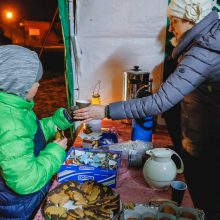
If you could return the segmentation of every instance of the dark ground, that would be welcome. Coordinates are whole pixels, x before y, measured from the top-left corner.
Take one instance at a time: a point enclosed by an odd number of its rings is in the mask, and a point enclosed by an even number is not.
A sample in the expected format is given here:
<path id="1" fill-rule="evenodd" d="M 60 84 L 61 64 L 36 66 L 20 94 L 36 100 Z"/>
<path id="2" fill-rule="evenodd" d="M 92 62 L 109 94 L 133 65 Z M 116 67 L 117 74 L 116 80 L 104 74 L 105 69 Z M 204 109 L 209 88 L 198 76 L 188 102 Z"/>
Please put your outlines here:
<path id="1" fill-rule="evenodd" d="M 66 108 L 68 104 L 67 103 L 67 97 L 65 81 L 64 70 L 64 62 L 63 51 L 58 51 L 60 52 L 54 51 L 56 52 L 44 53 L 41 59 L 44 69 L 44 73 L 42 78 L 40 81 L 40 86 L 38 90 L 37 94 L 34 99 L 35 103 L 34 110 L 39 119 L 50 116 L 60 107 Z M 70 130 L 66 130 L 65 134 L 68 139 L 69 145 L 71 145 L 72 141 L 70 133 Z"/>
<path id="2" fill-rule="evenodd" d="M 67 107 L 67 98 L 65 81 L 64 70 L 64 49 L 62 48 L 59 49 L 53 48 L 49 49 L 44 50 L 40 59 L 42 63 L 43 67 L 43 76 L 40 82 L 40 86 L 37 94 L 35 98 L 35 109 L 34 107 L 35 112 L 39 118 L 46 117 L 50 116 L 57 108 L 62 107 Z M 39 49 L 35 48 L 30 48 L 36 51 L 39 55 Z"/>
<path id="3" fill-rule="evenodd" d="M 67 107 L 67 97 L 66 90 L 64 73 L 60 73 L 60 74 L 52 72 L 45 72 L 46 77 L 41 80 L 40 82 L 40 86 L 37 94 L 34 100 L 35 100 L 35 105 L 34 110 L 37 115 L 39 118 L 46 117 L 50 116 L 57 108 L 62 107 Z"/>

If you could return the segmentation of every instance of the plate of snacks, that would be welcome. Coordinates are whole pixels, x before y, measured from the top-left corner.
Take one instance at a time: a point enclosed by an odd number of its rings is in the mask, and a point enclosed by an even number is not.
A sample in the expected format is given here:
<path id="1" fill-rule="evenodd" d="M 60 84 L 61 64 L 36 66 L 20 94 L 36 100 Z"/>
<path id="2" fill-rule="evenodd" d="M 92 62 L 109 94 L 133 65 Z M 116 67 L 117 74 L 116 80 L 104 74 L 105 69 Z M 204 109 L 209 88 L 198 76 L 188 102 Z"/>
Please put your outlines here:
<path id="1" fill-rule="evenodd" d="M 142 204 L 136 204 L 128 203 L 123 207 L 125 207 L 123 213 L 121 217 L 121 220 L 156 220 L 157 218 L 157 209 L 148 205 Z"/>
<path id="2" fill-rule="evenodd" d="M 119 218 L 121 209 L 121 204 L 119 195 L 115 192 L 109 187 L 97 182 L 89 180 L 82 183 L 75 181 L 70 180 L 59 185 L 48 193 L 43 209 L 43 213 L 46 219 L 51 220 L 55 219 L 58 220 L 97 220 L 101 219 L 110 220 L 114 219 L 115 220 Z"/>
<path id="3" fill-rule="evenodd" d="M 181 220 L 185 219 L 190 220 L 205 220 L 205 215 L 203 211 L 198 209 L 186 207 L 179 207 L 174 203 L 172 201 L 168 201 L 166 202 L 155 203 L 145 204 L 139 204 L 131 203 L 124 204 L 124 209 L 121 216 L 121 220 L 165 220 L 163 219 L 170 220 Z"/>

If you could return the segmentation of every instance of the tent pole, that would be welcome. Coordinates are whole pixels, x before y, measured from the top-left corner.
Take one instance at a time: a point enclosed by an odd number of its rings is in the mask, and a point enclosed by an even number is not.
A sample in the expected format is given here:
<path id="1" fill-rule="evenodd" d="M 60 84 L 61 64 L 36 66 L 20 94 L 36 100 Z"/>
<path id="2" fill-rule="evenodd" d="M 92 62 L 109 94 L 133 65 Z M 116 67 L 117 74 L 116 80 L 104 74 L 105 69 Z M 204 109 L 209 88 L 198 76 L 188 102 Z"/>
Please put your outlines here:
<path id="1" fill-rule="evenodd" d="M 75 54 L 76 49 L 76 47 L 74 51 L 75 41 L 75 31 L 74 8 L 73 0 L 68 0 L 69 6 L 69 21 L 70 39 L 70 46 L 71 62 L 73 70 L 73 82 L 76 82 L 77 88 L 73 87 L 73 101 L 74 105 L 75 103 L 76 98 L 77 100 L 78 94 L 76 95 L 77 90 L 79 93 L 78 86 L 78 82 L 76 74 L 77 67 L 76 66 L 76 60 L 77 58 Z M 75 122 L 74 125 L 74 129 L 76 130 L 79 125 L 79 123 Z"/>
<path id="2" fill-rule="evenodd" d="M 39 57 L 40 59 L 43 52 L 45 45 L 51 31 L 53 25 L 55 21 L 55 19 L 58 13 L 58 7 L 57 7 L 52 20 L 50 24 L 49 30 L 48 30 L 43 42 L 39 55 Z"/>
<path id="3" fill-rule="evenodd" d="M 74 14 L 74 7 L 73 0 L 69 0 L 68 3 L 69 1 L 69 21 L 70 37 L 70 48 L 71 58 L 72 68 L 75 70 L 76 70 L 76 67 L 74 51 L 74 43 L 75 31 Z M 73 71 L 73 82 L 76 82 L 76 72 L 77 71 Z M 73 99 L 75 100 L 73 100 L 75 103 L 76 96 L 74 91 L 76 90 L 74 88 L 73 95 Z"/>

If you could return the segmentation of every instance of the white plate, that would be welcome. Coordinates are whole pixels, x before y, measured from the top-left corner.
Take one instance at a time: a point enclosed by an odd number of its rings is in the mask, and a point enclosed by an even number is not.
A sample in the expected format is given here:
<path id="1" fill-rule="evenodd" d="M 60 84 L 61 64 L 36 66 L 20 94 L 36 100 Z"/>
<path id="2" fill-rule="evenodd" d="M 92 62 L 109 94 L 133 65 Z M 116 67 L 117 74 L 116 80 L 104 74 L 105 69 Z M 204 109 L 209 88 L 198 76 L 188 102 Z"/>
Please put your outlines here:
<path id="1" fill-rule="evenodd" d="M 132 217 L 138 219 L 136 220 L 141 220 L 146 217 L 155 217 L 156 220 L 156 216 L 158 209 L 156 208 L 155 210 L 155 207 L 152 207 L 148 205 L 142 204 L 136 204 L 134 208 L 135 209 L 128 209 L 123 212 L 122 217 L 121 219 L 123 220 L 127 220 L 127 219 Z"/>

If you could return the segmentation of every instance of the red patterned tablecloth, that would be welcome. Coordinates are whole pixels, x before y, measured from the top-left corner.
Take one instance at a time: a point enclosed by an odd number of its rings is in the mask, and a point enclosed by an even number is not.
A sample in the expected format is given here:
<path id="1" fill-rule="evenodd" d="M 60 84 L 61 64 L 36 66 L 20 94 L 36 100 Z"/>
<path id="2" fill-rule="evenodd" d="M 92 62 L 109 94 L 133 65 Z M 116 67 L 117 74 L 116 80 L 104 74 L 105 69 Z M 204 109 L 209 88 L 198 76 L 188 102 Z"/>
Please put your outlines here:
<path id="1" fill-rule="evenodd" d="M 138 168 L 128 168 L 125 166 L 120 169 L 117 179 L 117 186 L 115 190 L 119 193 L 121 198 L 122 202 L 127 202 L 129 201 L 137 203 L 149 203 L 150 201 L 154 201 L 160 199 L 171 199 L 171 189 L 164 191 L 160 191 L 150 188 L 143 178 L 142 169 Z M 112 129 L 116 131 L 119 135 L 119 142 L 126 141 L 130 140 L 131 130 L 131 125 L 124 124 L 119 121 L 103 120 L 102 127 Z M 158 127 L 153 135 L 153 139 L 152 142 L 155 147 L 162 147 L 173 144 L 172 143 L 166 129 L 163 127 Z M 184 194 L 183 204 L 181 205 L 189 207 L 193 207 L 192 200 L 188 190 Z M 43 219 L 41 207 L 35 216 L 34 220 L 45 220 Z M 74 143 L 74 146 L 81 146 L 82 142 L 81 138 L 77 137 Z M 178 174 L 177 179 L 185 181 L 182 174 Z M 51 188 L 52 189 L 58 185 L 57 181 L 55 180 Z"/>

